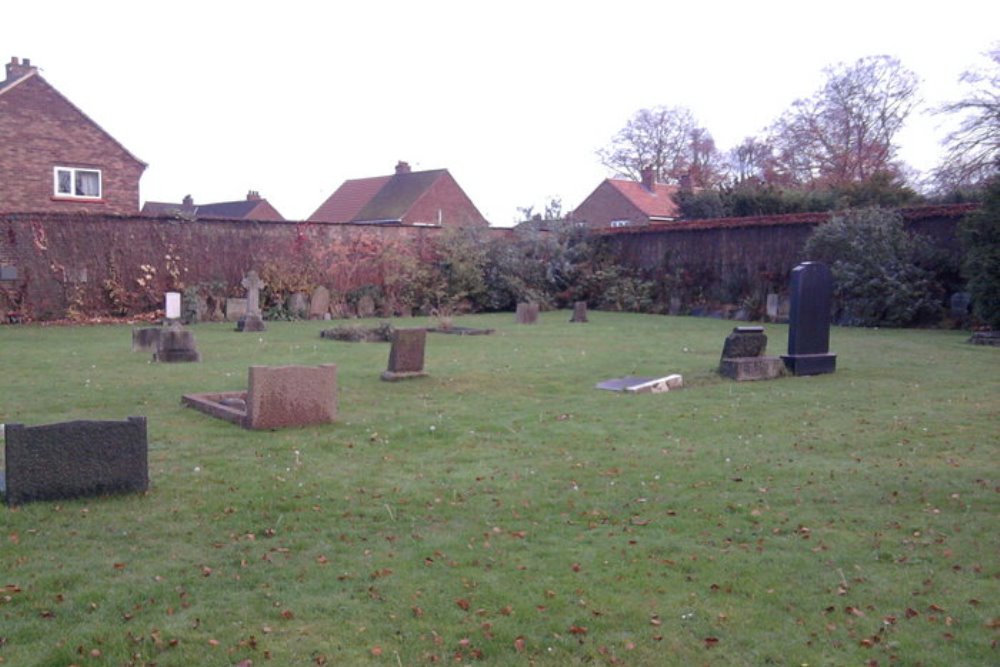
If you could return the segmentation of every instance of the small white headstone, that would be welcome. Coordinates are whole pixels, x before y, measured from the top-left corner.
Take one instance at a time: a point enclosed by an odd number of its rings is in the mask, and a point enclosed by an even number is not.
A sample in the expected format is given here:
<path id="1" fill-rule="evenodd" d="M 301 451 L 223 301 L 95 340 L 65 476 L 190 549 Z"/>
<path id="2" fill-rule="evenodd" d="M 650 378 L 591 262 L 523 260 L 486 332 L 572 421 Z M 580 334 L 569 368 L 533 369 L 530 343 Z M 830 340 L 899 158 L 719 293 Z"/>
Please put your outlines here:
<path id="1" fill-rule="evenodd" d="M 181 294 L 178 292 L 167 292 L 165 304 L 166 318 L 169 319 L 180 319 L 181 315 Z"/>

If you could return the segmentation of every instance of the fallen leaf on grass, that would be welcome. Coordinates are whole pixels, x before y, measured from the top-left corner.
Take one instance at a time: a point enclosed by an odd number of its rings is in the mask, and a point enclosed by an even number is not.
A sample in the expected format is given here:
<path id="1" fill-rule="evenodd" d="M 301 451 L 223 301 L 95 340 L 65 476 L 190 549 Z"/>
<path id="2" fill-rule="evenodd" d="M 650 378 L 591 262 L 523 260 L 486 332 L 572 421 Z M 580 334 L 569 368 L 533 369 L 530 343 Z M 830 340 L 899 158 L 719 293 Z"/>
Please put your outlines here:
<path id="1" fill-rule="evenodd" d="M 568 629 L 569 634 L 580 635 L 586 635 L 588 631 L 585 627 L 573 625 Z"/>
<path id="2" fill-rule="evenodd" d="M 711 648 L 715 646 L 719 643 L 719 639 L 715 637 L 705 637 L 704 641 L 706 648 Z"/>
<path id="3" fill-rule="evenodd" d="M 517 652 L 524 652 L 526 648 L 525 640 L 523 636 L 518 636 L 514 641 L 514 647 Z"/>
<path id="4" fill-rule="evenodd" d="M 463 598 L 455 600 L 456 605 L 460 607 L 463 611 L 468 611 L 471 605 L 470 601 Z"/>

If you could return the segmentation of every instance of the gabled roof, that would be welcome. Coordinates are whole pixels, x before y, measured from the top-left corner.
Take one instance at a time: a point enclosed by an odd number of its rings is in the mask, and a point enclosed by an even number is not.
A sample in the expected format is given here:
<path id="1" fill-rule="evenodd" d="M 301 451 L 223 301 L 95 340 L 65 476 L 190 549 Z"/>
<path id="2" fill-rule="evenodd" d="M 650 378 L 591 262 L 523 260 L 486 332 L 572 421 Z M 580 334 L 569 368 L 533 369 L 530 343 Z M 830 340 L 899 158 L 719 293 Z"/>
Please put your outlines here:
<path id="1" fill-rule="evenodd" d="M 213 218 L 236 219 L 267 221 L 283 221 L 284 217 L 265 199 L 259 196 L 235 201 L 195 205 L 188 196 L 182 203 L 160 202 L 148 201 L 144 203 L 141 213 L 145 215 L 156 216 L 168 216 L 189 219 L 200 219 Z"/>
<path id="2" fill-rule="evenodd" d="M 605 179 L 607 183 L 616 190 L 651 220 L 671 220 L 681 217 L 681 211 L 674 199 L 674 195 L 680 190 L 679 186 L 659 183 L 653 183 L 651 188 L 647 188 L 643 183 L 629 180 L 613 179 Z"/>
<path id="3" fill-rule="evenodd" d="M 309 221 L 332 223 L 399 223 L 414 205 L 439 179 L 449 173 L 444 169 L 412 172 L 398 169 L 393 175 L 350 180 L 346 181 L 309 217 Z"/>
<path id="4" fill-rule="evenodd" d="M 308 220 L 333 223 L 347 223 L 352 221 L 358 214 L 375 196 L 392 177 L 392 175 L 359 179 L 347 180 L 310 216 Z"/>
<path id="5" fill-rule="evenodd" d="M 237 201 L 225 202 L 207 204 L 201 204 L 196 207 L 198 217 L 242 218 L 248 217 L 261 202 L 261 200 L 241 200 Z"/>
<path id="6" fill-rule="evenodd" d="M 112 135 L 105 130 L 78 107 L 44 79 L 35 68 L 31 68 L 24 75 L 14 79 L 6 79 L 0 82 L 0 97 L 8 93 L 30 80 L 36 79 L 53 92 L 97 130 L 104 135 L 120 148 L 126 155 L 144 168 L 148 166 L 145 162 L 139 159 L 125 147 Z"/>

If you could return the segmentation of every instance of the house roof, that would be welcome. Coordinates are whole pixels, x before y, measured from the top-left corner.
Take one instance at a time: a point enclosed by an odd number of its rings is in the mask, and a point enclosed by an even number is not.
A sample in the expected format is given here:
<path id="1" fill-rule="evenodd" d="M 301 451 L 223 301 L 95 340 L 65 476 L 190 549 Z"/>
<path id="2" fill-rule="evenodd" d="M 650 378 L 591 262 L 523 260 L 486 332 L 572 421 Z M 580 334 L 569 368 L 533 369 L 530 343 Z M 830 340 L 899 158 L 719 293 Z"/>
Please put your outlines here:
<path id="1" fill-rule="evenodd" d="M 6 94 L 33 78 L 41 82 L 86 120 L 90 124 L 114 143 L 129 157 L 144 168 L 149 165 L 138 158 L 115 138 L 80 109 L 41 76 L 35 68 L 30 68 L 26 73 L 17 78 L 0 80 L 0 97 Z"/>
<path id="2" fill-rule="evenodd" d="M 361 179 L 347 180 L 310 216 L 309 220 L 334 223 L 344 223 L 351 222 L 361 210 L 382 188 L 393 176 L 381 176 Z"/>
<path id="3" fill-rule="evenodd" d="M 309 221 L 333 223 L 375 223 L 400 222 L 413 205 L 448 171 L 444 169 L 417 172 L 399 171 L 392 175 L 350 180 L 344 182 L 310 217 Z"/>
<path id="4" fill-rule="evenodd" d="M 681 216 L 681 211 L 674 199 L 674 195 L 679 191 L 679 186 L 659 183 L 653 183 L 651 188 L 647 188 L 643 183 L 629 180 L 613 179 L 606 179 L 606 183 L 622 194 L 625 198 L 652 220 L 659 219 L 671 220 Z"/>
<path id="5" fill-rule="evenodd" d="M 265 199 L 258 196 L 246 199 L 228 202 L 213 203 L 196 205 L 188 197 L 181 203 L 146 201 L 141 210 L 143 215 L 160 216 L 173 216 L 192 219 L 217 218 L 274 221 L 284 220 L 283 216 Z M 254 191 L 250 195 L 257 195 Z"/>

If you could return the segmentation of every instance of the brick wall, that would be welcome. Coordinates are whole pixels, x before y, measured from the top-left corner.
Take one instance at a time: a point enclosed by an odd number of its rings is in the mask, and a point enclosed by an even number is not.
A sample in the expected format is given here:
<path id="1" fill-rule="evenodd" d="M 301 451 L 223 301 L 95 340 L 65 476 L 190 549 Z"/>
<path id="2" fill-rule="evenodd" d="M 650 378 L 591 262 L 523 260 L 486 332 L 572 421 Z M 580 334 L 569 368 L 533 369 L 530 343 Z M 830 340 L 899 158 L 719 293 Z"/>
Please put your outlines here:
<path id="1" fill-rule="evenodd" d="M 21 81 L 0 96 L 0 211 L 47 211 L 130 214 L 139 211 L 139 180 L 145 166 L 71 104 L 39 76 L 35 75 Z M 55 197 L 53 168 L 57 166 L 100 169 L 102 176 L 102 199 L 93 201 L 60 199 Z"/>

